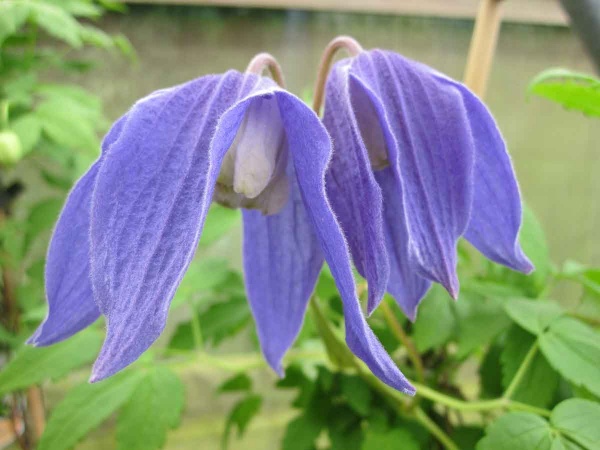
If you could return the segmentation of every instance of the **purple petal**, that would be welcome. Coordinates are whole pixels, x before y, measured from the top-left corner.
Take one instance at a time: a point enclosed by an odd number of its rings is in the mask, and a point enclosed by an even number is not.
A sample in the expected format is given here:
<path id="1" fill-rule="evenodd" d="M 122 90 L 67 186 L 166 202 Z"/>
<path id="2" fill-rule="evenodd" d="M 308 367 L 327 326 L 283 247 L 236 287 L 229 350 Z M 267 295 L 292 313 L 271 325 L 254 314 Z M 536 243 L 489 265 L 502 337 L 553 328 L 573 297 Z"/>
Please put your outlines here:
<path id="1" fill-rule="evenodd" d="M 530 273 L 534 268 L 519 246 L 518 237 L 522 216 L 520 194 L 514 171 L 503 139 L 491 115 L 483 103 L 473 94 L 460 84 L 468 111 L 476 147 L 474 179 L 474 196 L 471 217 L 464 237 L 489 259 L 521 272 Z M 454 83 L 448 79 L 447 83 Z"/>
<path id="2" fill-rule="evenodd" d="M 256 324 L 259 339 L 263 353 L 268 363 L 279 376 L 284 376 L 281 360 L 296 338 L 300 330 L 304 319 L 306 308 L 323 263 L 323 256 L 306 213 L 296 182 L 291 178 L 290 183 L 290 197 L 284 209 L 277 214 L 266 216 L 256 210 L 243 210 L 244 228 L 244 270 L 247 295 Z M 289 171 L 290 177 L 294 177 L 293 171 Z"/>
<path id="3" fill-rule="evenodd" d="M 373 50 L 359 55 L 353 60 L 350 75 L 362 87 L 372 100 L 385 133 L 392 169 L 397 172 L 397 179 L 402 183 L 401 187 L 409 240 L 409 256 L 420 275 L 443 284 L 452 296 L 457 298 L 459 287 L 456 271 L 457 258 L 456 251 L 457 240 L 465 231 L 468 223 L 473 195 L 473 182 L 474 147 L 465 106 L 459 89 L 453 86 L 440 83 L 434 72 L 425 66 L 406 59 L 392 52 Z"/>
<path id="4" fill-rule="evenodd" d="M 207 76 L 148 97 L 134 106 L 119 141 L 111 147 L 98 174 L 93 200 L 91 223 L 91 242 L 92 280 L 96 302 L 107 319 L 107 337 L 93 370 L 92 381 L 97 381 L 113 374 L 134 361 L 156 340 L 164 328 L 170 302 L 193 256 L 211 200 L 223 156 L 232 143 L 243 115 L 238 118 L 237 125 L 215 133 L 219 117 L 241 97 L 256 85 L 258 77 L 231 71 L 221 76 Z"/>
<path id="5" fill-rule="evenodd" d="M 46 295 L 49 308 L 47 316 L 33 335 L 29 338 L 28 343 L 38 346 L 46 346 L 68 338 L 97 320 L 100 314 L 93 297 L 90 276 L 89 253 L 89 236 L 91 203 L 93 188 L 98 170 L 102 162 L 102 156 L 76 184 L 67 199 L 57 223 L 50 244 L 46 261 L 45 279 Z M 102 146 L 103 154 L 118 139 L 126 119 L 126 115 L 116 122 L 104 139 Z"/>
<path id="6" fill-rule="evenodd" d="M 382 225 L 382 198 L 380 190 L 375 180 L 367 152 L 350 103 L 350 87 L 348 83 L 347 66 L 342 62 L 334 66 L 328 78 L 323 122 L 333 141 L 334 150 L 326 177 L 327 196 L 346 237 L 357 271 L 368 281 L 368 312 L 373 311 L 382 299 L 385 292 L 389 276 L 389 265 Z M 368 105 L 355 105 L 355 112 L 364 111 Z"/>
<path id="7" fill-rule="evenodd" d="M 300 191 L 310 221 L 314 229 L 324 255 L 334 277 L 343 302 L 346 330 L 346 342 L 355 355 L 362 359 L 376 376 L 385 383 L 408 394 L 414 394 L 415 390 L 399 370 L 369 327 L 361 310 L 357 296 L 350 261 L 349 251 L 339 225 L 328 202 L 325 192 L 324 179 L 331 154 L 331 143 L 328 135 L 317 116 L 300 101 L 290 94 L 281 91 L 277 92 L 278 100 Z"/>
<path id="8" fill-rule="evenodd" d="M 384 207 L 384 224 L 390 260 L 390 276 L 387 288 L 388 292 L 392 295 L 406 316 L 412 321 L 416 320 L 417 307 L 431 286 L 431 282 L 416 273 L 409 259 L 408 233 L 406 227 L 402 202 L 402 195 L 399 190 L 400 184 L 395 178 L 397 174 L 390 168 L 374 172 L 384 197 L 383 201 Z"/>

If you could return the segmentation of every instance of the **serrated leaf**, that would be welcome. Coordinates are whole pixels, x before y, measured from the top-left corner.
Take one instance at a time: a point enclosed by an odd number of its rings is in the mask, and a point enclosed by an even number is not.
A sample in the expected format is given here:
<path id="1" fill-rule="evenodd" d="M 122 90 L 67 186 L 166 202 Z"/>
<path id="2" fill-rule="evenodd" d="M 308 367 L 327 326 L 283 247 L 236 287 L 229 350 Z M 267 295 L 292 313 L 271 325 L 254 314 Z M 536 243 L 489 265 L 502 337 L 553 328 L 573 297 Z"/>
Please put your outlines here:
<path id="1" fill-rule="evenodd" d="M 566 379 L 577 385 L 585 387 L 595 395 L 600 396 L 600 334 L 578 320 L 567 317 L 561 317 L 554 321 L 546 332 L 539 337 L 540 348 L 550 365 Z"/>
<path id="2" fill-rule="evenodd" d="M 88 433 L 102 422 L 128 400 L 138 385 L 144 379 L 143 372 L 129 370 L 98 383 L 91 384 L 87 382 L 72 389 L 63 400 L 53 410 L 39 443 L 38 450 L 69 450 Z"/>
<path id="3" fill-rule="evenodd" d="M 547 407 L 552 401 L 558 387 L 559 377 L 557 373 L 548 363 L 541 353 L 537 352 L 530 363 L 529 367 L 513 395 L 511 399 L 540 407 Z M 502 380 L 504 388 L 508 387 L 531 347 L 536 341 L 535 337 L 519 327 L 513 326 L 508 332 L 501 355 L 502 369 Z"/>
<path id="4" fill-rule="evenodd" d="M 282 450 L 310 450 L 314 449 L 314 443 L 323 428 L 324 423 L 316 417 L 307 412 L 307 413 L 302 414 L 290 422 L 287 427 L 284 436 L 282 444 Z"/>
<path id="5" fill-rule="evenodd" d="M 421 352 L 444 345 L 455 335 L 457 329 L 456 318 L 452 309 L 452 305 L 447 296 L 443 291 L 441 287 L 436 285 L 430 291 L 420 305 L 418 310 L 417 319 L 413 326 L 413 338 L 417 349 Z M 433 322 L 437 325 L 434 327 L 430 326 Z"/>
<path id="6" fill-rule="evenodd" d="M 552 322 L 563 314 L 563 310 L 555 303 L 549 301 L 539 300 L 539 301 L 527 299 L 514 299 L 504 305 L 506 313 L 519 325 L 526 330 L 536 335 L 541 334 Z"/>
<path id="7" fill-rule="evenodd" d="M 223 448 L 228 448 L 228 441 L 233 427 L 236 427 L 238 431 L 237 436 L 241 437 L 244 433 L 249 423 L 256 415 L 259 411 L 262 403 L 262 397 L 258 395 L 248 395 L 234 406 L 227 419 L 223 439 Z"/>
<path id="8" fill-rule="evenodd" d="M 528 91 L 536 95 L 547 98 L 560 104 L 568 109 L 574 109 L 582 112 L 587 115 L 600 117 L 600 80 L 590 75 L 576 72 L 560 68 L 555 68 L 546 70 L 535 77 L 528 87 Z"/>
<path id="9" fill-rule="evenodd" d="M 39 2 L 30 2 L 31 20 L 50 35 L 65 42 L 73 47 L 79 48 L 83 45 L 80 37 L 80 25 L 74 18 L 65 11 L 57 6 L 51 4 Z"/>
<path id="10" fill-rule="evenodd" d="M 165 442 L 168 429 L 173 428 L 178 425 L 185 401 L 185 388 L 179 377 L 169 369 L 164 367 L 160 367 L 149 371 L 136 387 L 128 402 L 124 404 L 117 421 L 117 448 L 123 450 L 156 450 L 162 448 Z"/>
<path id="11" fill-rule="evenodd" d="M 371 392 L 367 384 L 358 376 L 342 375 L 341 378 L 341 389 L 343 394 L 351 408 L 359 414 L 365 416 L 369 413 L 371 404 L 372 396 Z"/>
<path id="12" fill-rule="evenodd" d="M 491 424 L 486 430 L 486 436 L 478 442 L 476 450 L 557 450 L 553 445 L 553 441 L 558 439 L 554 437 L 552 430 L 548 423 L 542 418 L 536 415 L 529 413 L 516 412 L 503 415 Z"/>
<path id="13" fill-rule="evenodd" d="M 56 379 L 67 374 L 71 370 L 94 360 L 101 346 L 102 338 L 99 333 L 91 330 L 79 333 L 65 341 L 48 347 L 35 347 L 25 346 L 20 349 L 12 360 L 5 366 L 0 374 L 0 395 L 27 387 L 41 382 L 47 379 Z"/>
<path id="14" fill-rule="evenodd" d="M 224 393 L 226 392 L 230 392 L 249 391 L 252 387 L 252 381 L 249 376 L 245 373 L 239 373 L 232 377 L 227 380 L 218 387 L 218 392 Z"/>
<path id="15" fill-rule="evenodd" d="M 400 429 L 397 428 L 388 430 L 373 429 L 369 428 L 365 434 L 365 438 L 361 450 L 395 450 L 400 448 L 403 450 L 419 450 L 420 447 L 417 441 L 408 430 Z"/>
<path id="16" fill-rule="evenodd" d="M 596 402 L 580 399 L 569 399 L 562 402 L 553 409 L 550 421 L 553 426 L 562 433 L 588 450 L 596 450 L 600 444 L 600 404 Z"/>

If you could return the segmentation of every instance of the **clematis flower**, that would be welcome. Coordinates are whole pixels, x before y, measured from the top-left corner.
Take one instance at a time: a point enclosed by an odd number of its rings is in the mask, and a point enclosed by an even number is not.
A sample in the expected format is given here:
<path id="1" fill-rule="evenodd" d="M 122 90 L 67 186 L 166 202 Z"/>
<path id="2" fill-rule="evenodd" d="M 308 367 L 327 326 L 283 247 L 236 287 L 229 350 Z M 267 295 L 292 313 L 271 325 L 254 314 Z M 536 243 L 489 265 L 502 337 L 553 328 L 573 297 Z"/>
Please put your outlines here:
<path id="1" fill-rule="evenodd" d="M 358 302 L 348 248 L 325 193 L 325 173 L 332 151 L 329 135 L 317 115 L 296 97 L 276 85 L 272 80 L 253 73 L 228 72 L 224 74 L 205 76 L 173 88 L 158 91 L 141 100 L 113 125 L 103 142 L 101 156 L 76 185 L 69 196 L 54 231 L 47 258 L 46 286 L 49 314 L 29 342 L 36 345 L 48 345 L 67 338 L 95 321 L 102 314 L 106 317 L 107 335 L 93 369 L 92 382 L 112 375 L 136 360 L 162 333 L 173 296 L 194 255 L 212 199 L 229 207 L 243 208 L 245 285 L 265 359 L 280 376 L 283 372 L 281 359 L 299 333 L 308 303 L 324 260 L 328 263 L 341 294 L 346 322 L 346 339 L 350 348 L 384 382 L 408 394 L 415 392 L 368 327 Z"/>
<path id="2" fill-rule="evenodd" d="M 534 268 L 519 246 L 518 235 L 521 224 L 521 204 L 518 186 L 505 143 L 491 115 L 482 102 L 463 85 L 424 65 L 389 51 L 379 50 L 364 51 L 352 40 L 356 55 L 335 64 L 327 80 L 323 121 L 334 142 L 334 155 L 327 176 L 327 192 L 347 239 L 357 271 L 369 282 L 368 312 L 374 311 L 386 290 L 394 297 L 405 314 L 414 321 L 418 305 L 433 281 L 442 284 L 453 298 L 457 298 L 459 291 L 456 248 L 458 239 L 463 236 L 488 259 L 528 274 Z"/>

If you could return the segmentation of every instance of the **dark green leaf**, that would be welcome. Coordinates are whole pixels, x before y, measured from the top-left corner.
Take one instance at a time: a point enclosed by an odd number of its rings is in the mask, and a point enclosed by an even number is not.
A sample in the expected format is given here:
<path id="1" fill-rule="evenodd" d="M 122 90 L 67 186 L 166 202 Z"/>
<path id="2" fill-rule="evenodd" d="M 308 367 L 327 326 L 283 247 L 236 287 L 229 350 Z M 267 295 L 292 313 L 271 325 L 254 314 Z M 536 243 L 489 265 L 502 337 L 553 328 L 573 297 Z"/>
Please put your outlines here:
<path id="1" fill-rule="evenodd" d="M 539 337 L 540 348 L 550 365 L 566 379 L 577 385 L 583 386 L 597 396 L 600 396 L 600 334 L 578 320 L 566 317 L 561 317 L 553 322 L 547 331 Z"/>
<path id="2" fill-rule="evenodd" d="M 452 304 L 447 293 L 441 287 L 436 285 L 430 291 L 419 307 L 418 312 L 417 319 L 413 327 L 413 338 L 417 349 L 421 352 L 444 345 L 455 335 L 457 326 Z M 436 324 L 435 327 L 431 326 L 432 322 Z"/>
<path id="3" fill-rule="evenodd" d="M 369 413 L 371 404 L 372 396 L 370 389 L 366 383 L 358 376 L 342 375 L 341 380 L 341 390 L 351 408 L 359 414 L 365 416 Z"/>
<path id="4" fill-rule="evenodd" d="M 538 350 L 512 397 L 515 400 L 540 407 L 547 407 L 552 401 L 558 387 L 559 377 L 557 373 L 548 363 L 542 354 Z M 536 341 L 535 337 L 519 327 L 513 326 L 507 335 L 501 357 L 502 365 L 502 379 L 504 388 L 508 387 L 527 354 Z"/>
<path id="5" fill-rule="evenodd" d="M 245 430 L 249 423 L 259 412 L 262 402 L 262 398 L 258 395 L 249 395 L 236 404 L 228 416 L 223 437 L 223 447 L 227 448 L 230 435 L 233 427 L 237 427 L 238 433 L 238 437 L 240 437 L 244 434 Z"/>
<path id="6" fill-rule="evenodd" d="M 35 347 L 25 346 L 20 349 L 12 360 L 5 366 L 0 374 L 0 394 L 22 389 L 28 386 L 39 383 L 47 379 L 55 379 L 63 376 L 73 369 L 94 360 L 100 348 L 102 337 L 92 330 L 79 333 L 65 341 L 48 347 Z"/>
<path id="7" fill-rule="evenodd" d="M 245 373 L 240 373 L 230 378 L 220 385 L 218 389 L 219 392 L 228 392 L 249 391 L 252 387 L 252 381 L 249 376 Z"/>
<path id="8" fill-rule="evenodd" d="M 485 398 L 495 398 L 500 396 L 503 392 L 501 363 L 500 359 L 503 351 L 503 347 L 497 344 L 491 346 L 486 353 L 484 358 L 479 368 L 479 372 L 482 391 L 481 396 Z"/>
<path id="9" fill-rule="evenodd" d="M 486 430 L 486 435 L 477 445 L 477 450 L 553 450 L 557 449 L 552 445 L 555 438 L 549 425 L 543 418 L 530 413 L 515 412 L 503 415 L 489 426 Z"/>
<path id="10" fill-rule="evenodd" d="M 515 322 L 526 330 L 534 334 L 539 335 L 556 319 L 563 314 L 562 309 L 555 303 L 549 301 L 539 300 L 539 301 L 527 299 L 515 299 L 505 304 L 505 308 L 506 312 Z"/>
<path id="11" fill-rule="evenodd" d="M 232 296 L 229 300 L 211 305 L 206 311 L 199 315 L 200 323 L 204 339 L 208 342 L 212 342 L 214 346 L 217 345 L 226 338 L 236 334 L 251 322 L 251 315 L 248 304 L 245 298 L 240 296 Z"/>
<path id="12" fill-rule="evenodd" d="M 308 412 L 297 417 L 288 424 L 282 443 L 282 450 L 311 450 L 315 448 L 314 443 L 323 428 L 324 423 Z"/>
<path id="13" fill-rule="evenodd" d="M 419 444 L 409 431 L 397 428 L 388 430 L 382 430 L 369 428 L 365 434 L 365 438 L 361 450 L 396 450 L 400 448 L 403 450 L 419 450 L 420 448 Z"/>
<path id="14" fill-rule="evenodd" d="M 556 102 L 568 109 L 574 109 L 582 112 L 588 115 L 600 117 L 600 80 L 590 75 L 583 74 L 560 68 L 553 68 L 545 71 L 536 76 L 530 84 L 528 88 L 529 92 Z"/>
<path id="15" fill-rule="evenodd" d="M 74 388 L 67 395 L 53 410 L 39 444 L 38 450 L 66 450 L 70 449 L 89 432 L 96 427 L 121 406 L 128 401 L 135 389 L 144 378 L 141 372 L 129 370 L 101 382 L 92 384 L 85 383 Z"/>
<path id="16" fill-rule="evenodd" d="M 592 401 L 580 399 L 568 399 L 555 407 L 550 418 L 552 425 L 562 433 L 588 450 L 597 450 L 600 443 L 600 404 Z"/>
<path id="17" fill-rule="evenodd" d="M 179 423 L 185 400 L 185 387 L 177 375 L 167 368 L 159 367 L 148 372 L 135 389 L 128 402 L 124 404 L 118 418 L 117 427 L 117 448 L 124 450 L 156 450 L 162 448 L 165 442 L 168 429 L 173 428 Z"/>

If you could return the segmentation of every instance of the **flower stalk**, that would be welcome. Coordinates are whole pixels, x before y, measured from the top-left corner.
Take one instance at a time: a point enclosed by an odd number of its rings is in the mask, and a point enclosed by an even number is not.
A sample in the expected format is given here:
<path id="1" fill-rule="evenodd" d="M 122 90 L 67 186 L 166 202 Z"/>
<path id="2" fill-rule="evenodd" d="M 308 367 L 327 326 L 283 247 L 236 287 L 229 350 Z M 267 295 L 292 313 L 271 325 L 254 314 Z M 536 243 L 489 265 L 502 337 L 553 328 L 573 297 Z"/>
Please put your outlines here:
<path id="1" fill-rule="evenodd" d="M 270 53 L 259 53 L 251 60 L 246 69 L 246 73 L 250 73 L 261 76 L 267 69 L 273 79 L 280 87 L 285 88 L 285 82 L 283 72 L 281 67 L 275 58 Z"/>

